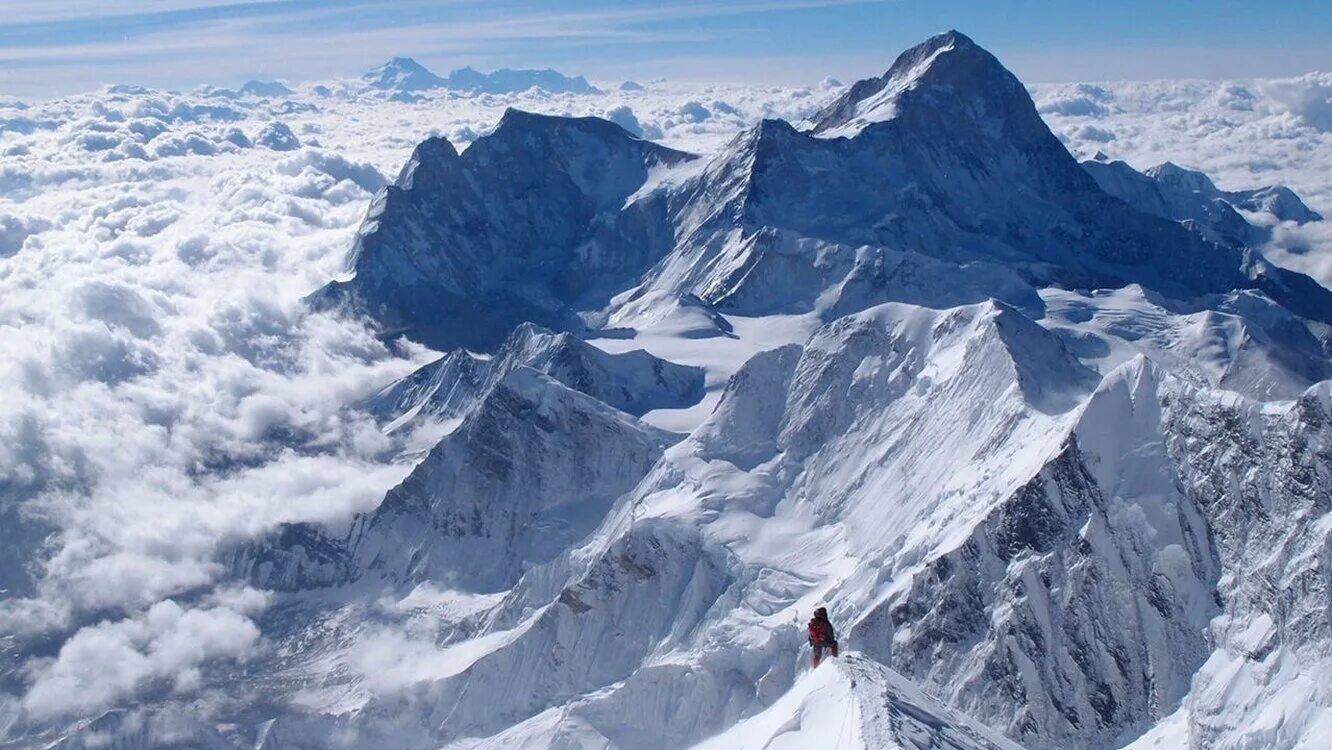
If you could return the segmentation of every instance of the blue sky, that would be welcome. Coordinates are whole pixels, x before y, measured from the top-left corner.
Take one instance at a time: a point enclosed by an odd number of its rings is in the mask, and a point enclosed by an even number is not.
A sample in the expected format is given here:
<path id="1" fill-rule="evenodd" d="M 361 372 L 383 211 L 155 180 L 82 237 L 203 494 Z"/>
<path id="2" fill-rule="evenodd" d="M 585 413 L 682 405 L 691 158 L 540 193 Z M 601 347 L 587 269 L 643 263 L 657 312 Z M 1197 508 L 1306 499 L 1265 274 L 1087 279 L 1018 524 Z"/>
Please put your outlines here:
<path id="1" fill-rule="evenodd" d="M 1279 2 L 1128 0 L 1119 2 L 1008 0 L 935 0 L 931 2 L 794 0 L 671 0 L 606 2 L 602 0 L 443 0 L 425 1 L 309 0 L 0 0 L 0 93 L 37 98 L 119 82 L 188 88 L 200 83 L 232 86 L 254 76 L 295 81 L 355 75 L 393 55 L 411 55 L 443 73 L 455 67 L 550 67 L 604 81 L 651 77 L 766 83 L 812 83 L 827 75 L 851 79 L 881 72 L 902 49 L 935 32 L 957 27 L 994 52 L 1026 81 L 1196 77 L 1217 78 L 1290 75 L 1332 68 L 1332 1 Z"/>

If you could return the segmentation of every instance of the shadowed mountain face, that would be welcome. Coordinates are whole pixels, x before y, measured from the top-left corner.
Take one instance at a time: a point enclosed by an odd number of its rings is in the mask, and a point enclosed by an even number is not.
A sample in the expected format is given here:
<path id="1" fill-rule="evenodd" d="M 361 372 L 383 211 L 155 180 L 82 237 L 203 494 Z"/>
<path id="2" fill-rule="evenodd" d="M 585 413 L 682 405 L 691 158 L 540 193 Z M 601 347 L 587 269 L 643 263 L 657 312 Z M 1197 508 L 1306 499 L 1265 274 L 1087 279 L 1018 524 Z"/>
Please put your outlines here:
<path id="1" fill-rule="evenodd" d="M 517 324 L 528 321 L 562 329 L 577 328 L 571 310 L 583 299 L 603 304 L 654 260 L 640 232 L 649 228 L 626 227 L 606 232 L 627 197 L 641 186 L 652 169 L 679 164 L 692 156 L 634 138 L 617 125 L 594 118 L 557 118 L 509 110 L 493 133 L 478 140 L 460 156 L 445 139 L 434 138 L 419 145 L 395 184 L 377 196 L 358 235 L 352 256 L 353 280 L 330 284 L 313 297 L 318 305 L 348 304 L 377 318 L 390 331 L 402 331 L 440 348 L 494 349 Z"/>

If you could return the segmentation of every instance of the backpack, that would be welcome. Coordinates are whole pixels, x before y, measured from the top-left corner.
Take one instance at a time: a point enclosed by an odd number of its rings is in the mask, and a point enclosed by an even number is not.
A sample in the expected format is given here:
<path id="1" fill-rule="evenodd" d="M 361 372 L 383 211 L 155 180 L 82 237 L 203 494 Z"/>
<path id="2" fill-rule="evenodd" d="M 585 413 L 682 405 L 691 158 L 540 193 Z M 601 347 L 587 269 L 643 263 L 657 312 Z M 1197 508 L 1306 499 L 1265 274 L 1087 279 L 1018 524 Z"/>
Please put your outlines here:
<path id="1" fill-rule="evenodd" d="M 808 626 L 809 641 L 811 645 L 826 644 L 832 643 L 833 639 L 831 624 L 826 620 L 810 619 Z"/>

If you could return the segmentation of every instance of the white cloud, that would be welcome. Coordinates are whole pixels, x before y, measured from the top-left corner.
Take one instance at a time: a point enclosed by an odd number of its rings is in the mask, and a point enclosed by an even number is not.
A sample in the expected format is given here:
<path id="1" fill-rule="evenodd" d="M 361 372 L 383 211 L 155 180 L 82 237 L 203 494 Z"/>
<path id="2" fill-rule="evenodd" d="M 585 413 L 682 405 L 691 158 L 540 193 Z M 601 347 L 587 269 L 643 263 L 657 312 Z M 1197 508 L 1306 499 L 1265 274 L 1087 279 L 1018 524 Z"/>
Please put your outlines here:
<path id="1" fill-rule="evenodd" d="M 1310 125 L 1322 131 L 1332 131 L 1332 73 L 1312 73 L 1295 78 L 1266 81 L 1261 86 L 1262 92 L 1287 111 L 1298 116 Z"/>
<path id="2" fill-rule="evenodd" d="M 133 15 L 238 5 L 234 0 L 136 0 L 132 7 L 87 0 L 11 0 L 6 5 L 6 21 L 11 23 L 30 20 L 48 22 L 64 19 L 83 19 L 122 15 Z M 258 0 L 258 2 L 274 2 L 277 0 Z"/>
<path id="3" fill-rule="evenodd" d="M 42 719 L 69 713 L 87 713 L 112 706 L 149 685 L 180 694 L 195 691 L 209 662 L 221 659 L 242 659 L 252 654 L 260 639 L 258 628 L 245 616 L 226 608 L 187 609 L 172 601 L 162 601 L 136 617 L 89 626 L 78 631 L 63 644 L 55 658 L 34 667 L 35 679 L 22 704 L 33 716 Z"/>
<path id="4" fill-rule="evenodd" d="M 1264 254 L 1275 263 L 1306 274 L 1318 280 L 1325 286 L 1332 288 L 1332 222 L 1324 221 L 1300 225 L 1286 221 L 1274 227 L 1272 240 L 1264 249 Z"/>

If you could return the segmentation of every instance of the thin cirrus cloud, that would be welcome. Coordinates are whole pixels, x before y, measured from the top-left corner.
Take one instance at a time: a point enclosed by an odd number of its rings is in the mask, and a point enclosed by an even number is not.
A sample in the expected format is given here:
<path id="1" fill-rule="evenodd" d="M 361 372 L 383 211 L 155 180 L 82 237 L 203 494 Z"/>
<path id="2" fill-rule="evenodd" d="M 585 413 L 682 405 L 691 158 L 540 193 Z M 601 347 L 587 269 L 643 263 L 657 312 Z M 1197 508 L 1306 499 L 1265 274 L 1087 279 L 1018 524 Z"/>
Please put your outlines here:
<path id="1" fill-rule="evenodd" d="M 697 3 L 613 4 L 594 9 L 552 10 L 549 5 L 518 2 L 501 4 L 400 2 L 391 6 L 362 2 L 315 3 L 298 1 L 231 3 L 203 0 L 164 0 L 132 13 L 109 14 L 95 4 L 63 3 L 47 16 L 31 3 L 0 25 L 0 69 L 23 70 L 25 74 L 0 83 L 6 94 L 36 96 L 70 92 L 116 81 L 186 87 L 205 76 L 234 78 L 262 73 L 289 79 L 351 75 L 384 57 L 405 53 L 444 63 L 503 62 L 515 54 L 545 53 L 556 63 L 579 44 L 607 50 L 645 45 L 670 46 L 720 43 L 730 36 L 754 32 L 746 25 L 763 16 L 831 7 L 877 5 L 881 0 L 769 0 L 723 4 Z M 591 59 L 594 68 L 625 56 L 609 52 L 604 60 Z"/>
<path id="2" fill-rule="evenodd" d="M 232 0 L 139 0 L 131 6 L 86 0 L 11 0 L 5 6 L 5 23 L 10 24 L 25 22 L 48 22 L 64 20 L 101 19 L 119 16 L 141 16 L 149 14 L 256 5 L 260 3 L 275 3 L 281 0 L 251 0 L 245 3 L 237 3 Z"/>

